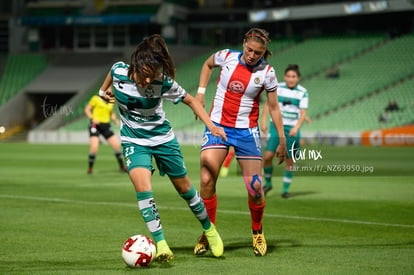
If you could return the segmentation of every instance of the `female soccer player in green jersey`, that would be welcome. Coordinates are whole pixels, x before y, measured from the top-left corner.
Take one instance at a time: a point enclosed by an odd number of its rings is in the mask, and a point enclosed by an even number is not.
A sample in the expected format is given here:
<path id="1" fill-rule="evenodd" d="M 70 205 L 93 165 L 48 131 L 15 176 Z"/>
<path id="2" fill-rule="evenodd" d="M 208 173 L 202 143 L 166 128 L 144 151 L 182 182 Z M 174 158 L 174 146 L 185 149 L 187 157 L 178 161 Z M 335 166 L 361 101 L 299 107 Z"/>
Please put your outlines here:
<path id="1" fill-rule="evenodd" d="M 156 259 L 160 262 L 168 262 L 174 257 L 164 237 L 164 232 L 152 191 L 151 176 L 154 170 L 152 163 L 153 157 L 161 175 L 167 174 L 179 194 L 188 204 L 190 208 L 200 222 L 206 235 L 209 239 L 212 254 L 217 257 L 223 255 L 223 243 L 213 223 L 211 223 L 202 200 L 190 181 L 185 167 L 181 150 L 170 124 L 162 107 L 162 100 L 166 99 L 176 103 L 182 102 L 190 107 L 193 111 L 206 125 L 214 135 L 226 141 L 226 135 L 223 129 L 214 125 L 200 103 L 183 89 L 174 79 L 175 75 L 175 70 L 172 58 L 169 53 L 166 43 L 160 35 L 156 34 L 143 39 L 132 54 L 129 65 L 119 61 L 113 65 L 98 93 L 109 99 L 117 101 L 121 120 L 120 134 L 125 163 L 131 180 L 134 186 L 140 212 L 157 246 Z M 108 88 L 112 85 L 112 92 L 108 92 Z"/>
<path id="2" fill-rule="evenodd" d="M 279 83 L 277 92 L 279 104 L 281 110 L 287 147 L 288 156 L 285 161 L 285 168 L 283 172 L 283 177 L 282 198 L 289 198 L 288 192 L 294 173 L 294 155 L 300 148 L 300 128 L 306 118 L 306 113 L 308 106 L 308 93 L 306 89 L 299 84 L 301 74 L 298 65 L 294 64 L 289 64 L 285 70 L 284 77 L 285 82 Z M 263 166 L 265 182 L 264 190 L 265 194 L 272 189 L 273 158 L 274 158 L 276 149 L 279 143 L 279 138 L 272 122 L 270 123 L 269 134 L 264 155 Z M 262 129 L 265 133 L 268 129 L 267 124 L 268 107 L 265 103 L 262 113 Z"/>

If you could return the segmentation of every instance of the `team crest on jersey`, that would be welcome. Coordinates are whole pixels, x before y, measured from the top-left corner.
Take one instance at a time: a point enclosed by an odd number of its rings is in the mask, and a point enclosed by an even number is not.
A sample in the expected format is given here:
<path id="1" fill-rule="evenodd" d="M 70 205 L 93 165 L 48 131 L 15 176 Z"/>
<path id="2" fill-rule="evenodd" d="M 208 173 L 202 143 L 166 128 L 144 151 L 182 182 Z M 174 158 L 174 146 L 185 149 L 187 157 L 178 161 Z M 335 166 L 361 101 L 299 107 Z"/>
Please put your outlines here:
<path id="1" fill-rule="evenodd" d="M 148 97 L 153 97 L 154 95 L 154 91 L 152 85 L 148 85 L 145 89 L 145 96 Z"/>
<path id="2" fill-rule="evenodd" d="M 256 84 L 259 84 L 260 82 L 260 78 L 258 77 L 257 76 L 254 80 L 255 85 Z"/>
<path id="3" fill-rule="evenodd" d="M 238 81 L 234 81 L 230 82 L 229 86 L 230 90 L 236 93 L 243 93 L 245 89 L 244 84 L 242 82 Z"/>

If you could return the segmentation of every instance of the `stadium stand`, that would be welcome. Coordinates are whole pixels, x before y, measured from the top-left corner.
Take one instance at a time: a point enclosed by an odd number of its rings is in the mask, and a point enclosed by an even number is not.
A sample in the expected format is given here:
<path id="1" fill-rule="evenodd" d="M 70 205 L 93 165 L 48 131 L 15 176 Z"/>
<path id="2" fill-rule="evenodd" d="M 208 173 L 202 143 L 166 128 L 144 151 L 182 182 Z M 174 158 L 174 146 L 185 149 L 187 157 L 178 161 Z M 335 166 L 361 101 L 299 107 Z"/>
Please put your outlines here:
<path id="1" fill-rule="evenodd" d="M 314 119 L 312 123 L 303 126 L 304 131 L 321 131 L 325 130 L 337 131 L 344 130 L 355 131 L 375 129 L 405 125 L 414 122 L 414 95 L 411 90 L 414 86 L 414 80 L 411 76 L 411 79 L 399 83 L 392 87 L 382 90 L 379 92 L 361 99 L 361 100 L 348 105 L 343 108 L 320 119 Z M 383 113 L 386 106 L 390 100 L 394 100 L 398 103 L 400 110 L 388 113 L 390 119 L 386 122 L 378 122 L 379 115 Z"/>
<path id="2" fill-rule="evenodd" d="M 414 35 L 408 35 L 391 39 L 381 33 L 367 36 L 333 36 L 311 39 L 298 42 L 291 40 L 273 40 L 270 47 L 273 53 L 269 61 L 275 66 L 280 81 L 283 81 L 283 71 L 286 65 L 292 63 L 297 63 L 301 65 L 302 74 L 302 83 L 310 91 L 310 108 L 308 113 L 313 119 L 313 123 L 303 125 L 303 131 L 322 131 L 343 130 L 356 131 L 386 127 L 398 126 L 413 122 L 413 105 L 414 99 L 410 92 L 414 84 L 412 73 L 414 69 L 414 50 L 411 46 L 414 42 Z M 17 75 L 16 70 L 25 74 L 26 83 L 38 73 L 48 65 L 46 59 L 40 55 L 23 55 L 23 57 L 9 56 L 4 71 L 0 86 L 5 93 L 1 93 L 1 103 L 9 99 L 4 96 L 22 89 L 22 78 L 15 80 L 10 76 Z M 199 73 L 204 60 L 217 49 L 211 49 L 206 53 L 194 55 L 191 59 L 177 66 L 177 81 L 190 93 L 194 95 L 198 85 Z M 204 127 L 201 122 L 194 120 L 194 115 L 189 108 L 181 106 L 177 108 L 172 102 L 164 101 L 164 108 L 175 130 L 180 131 L 198 131 Z M 80 104 L 76 107 L 71 115 L 65 118 L 66 123 L 60 130 L 85 130 L 88 123 L 87 119 L 83 116 L 83 109 L 90 96 L 86 96 Z M 390 98 L 397 100 L 401 108 L 399 112 L 393 113 L 386 124 L 378 122 L 378 116 Z M 218 70 L 215 70 L 208 87 L 206 94 L 206 108 L 208 112 L 213 97 Z M 326 71 L 333 66 L 340 67 L 340 78 L 326 78 Z M 8 82 L 15 84 L 15 89 L 4 85 Z M 31 58 L 32 62 L 27 63 L 27 58 Z M 33 66 L 25 66 L 28 64 L 38 64 Z"/>
<path id="3" fill-rule="evenodd" d="M 299 64 L 304 79 L 324 72 L 334 65 L 356 56 L 366 51 L 383 43 L 386 38 L 383 34 L 370 34 L 366 35 L 346 35 L 330 36 L 308 39 L 301 42 L 297 43 L 283 51 L 273 55 L 269 58 L 269 62 L 275 67 L 278 76 L 281 78 L 285 69 L 288 64 Z M 273 41 L 272 45 L 280 43 L 279 41 Z"/>
<path id="4" fill-rule="evenodd" d="M 361 130 L 372 129 L 378 127 L 377 121 L 379 110 L 368 114 L 371 105 L 378 105 L 377 101 L 382 101 L 375 93 L 381 93 L 389 87 L 394 86 L 392 90 L 403 84 L 406 79 L 411 77 L 414 71 L 414 48 L 411 46 L 414 42 L 414 35 L 406 35 L 389 41 L 381 46 L 376 48 L 356 58 L 340 64 L 341 76 L 336 79 L 329 79 L 321 75 L 303 82 L 310 92 L 310 101 L 309 116 L 320 120 L 320 122 L 315 122 L 310 125 L 305 125 L 304 129 L 323 130 L 330 130 L 338 128 L 345 130 L 343 123 L 353 113 L 347 113 L 344 108 L 349 109 L 345 106 L 351 105 L 360 99 L 363 105 L 359 105 L 359 111 L 355 110 L 355 114 L 364 113 L 368 116 L 372 115 L 376 118 L 370 120 L 373 124 L 360 124 L 361 120 L 354 121 L 352 127 L 350 124 L 347 129 Z M 409 91 L 402 89 L 403 93 L 400 97 L 409 97 Z M 394 126 L 400 125 L 403 121 L 397 119 Z M 412 87 L 412 82 L 408 81 L 408 87 Z M 337 121 L 336 126 L 331 120 Z M 385 100 L 383 106 L 389 101 Z"/>
<path id="5" fill-rule="evenodd" d="M 43 55 L 39 54 L 15 54 L 8 56 L 6 62 L 0 81 L 0 106 L 6 102 L 22 89 L 26 85 L 34 78 L 47 68 L 48 64 L 47 59 Z"/>

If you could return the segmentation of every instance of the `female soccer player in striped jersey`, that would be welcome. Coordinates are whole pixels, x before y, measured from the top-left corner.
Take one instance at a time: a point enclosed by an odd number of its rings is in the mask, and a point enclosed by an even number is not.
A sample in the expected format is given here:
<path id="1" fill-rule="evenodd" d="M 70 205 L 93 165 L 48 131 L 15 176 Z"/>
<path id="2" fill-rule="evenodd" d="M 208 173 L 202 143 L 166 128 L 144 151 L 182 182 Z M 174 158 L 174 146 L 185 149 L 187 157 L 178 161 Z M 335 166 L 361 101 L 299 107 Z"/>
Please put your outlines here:
<path id="1" fill-rule="evenodd" d="M 288 156 L 285 162 L 285 168 L 283 172 L 283 177 L 282 198 L 289 198 L 289 189 L 293 176 L 293 168 L 294 164 L 293 157 L 295 153 L 300 149 L 300 128 L 303 122 L 306 118 L 306 113 L 308 106 L 308 92 L 304 87 L 298 84 L 300 79 L 301 74 L 298 65 L 294 64 L 289 64 L 285 70 L 284 78 L 285 82 L 279 83 L 277 94 L 282 115 L 288 151 Z M 264 191 L 266 193 L 272 189 L 273 158 L 277 147 L 279 143 L 279 139 L 275 129 L 270 122 L 269 134 L 264 155 L 263 168 L 264 172 L 265 184 Z M 268 114 L 268 109 L 265 105 L 262 112 L 262 130 L 267 132 L 267 123 L 266 119 Z"/>
<path id="2" fill-rule="evenodd" d="M 113 65 L 102 86 L 100 92 L 107 98 L 116 100 L 119 107 L 121 122 L 120 132 L 124 158 L 130 178 L 134 186 L 140 212 L 157 246 L 156 260 L 163 262 L 168 262 L 173 258 L 173 254 L 166 241 L 152 190 L 151 177 L 153 171 L 152 158 L 154 158 L 161 175 L 167 174 L 179 194 L 186 202 L 200 222 L 207 237 L 212 246 L 212 254 L 217 257 L 223 255 L 223 243 L 213 223 L 211 223 L 200 195 L 192 185 L 186 171 L 180 147 L 162 108 L 162 100 L 166 99 L 176 103 L 182 102 L 190 107 L 196 115 L 200 117 L 215 137 L 226 140 L 226 135 L 223 129 L 214 125 L 200 103 L 183 89 L 174 79 L 175 75 L 174 65 L 165 42 L 160 35 L 155 34 L 143 40 L 132 54 L 130 64 L 118 62 Z M 112 84 L 113 94 L 105 92 Z"/>
<path id="3" fill-rule="evenodd" d="M 265 60 L 271 53 L 267 47 L 270 41 L 268 32 L 262 29 L 252 28 L 245 35 L 243 39 L 243 51 L 235 51 L 227 49 L 216 52 L 207 59 L 202 66 L 197 97 L 204 106 L 204 93 L 214 67 L 220 67 L 220 73 L 210 115 L 212 121 L 218 126 L 223 127 L 227 135 L 227 141 L 214 136 L 207 128 L 205 132 L 201 148 L 201 183 L 200 192 L 211 220 L 215 225 L 217 204 L 216 184 L 220 169 L 225 159 L 230 146 L 234 147 L 237 160 L 243 174 L 243 180 L 248 192 L 248 206 L 251 214 L 253 241 L 253 251 L 256 256 L 264 256 L 267 251 L 267 245 L 262 229 L 262 220 L 264 212 L 265 200 L 262 185 L 262 154 L 260 132 L 258 126 L 260 96 L 262 92 L 266 91 L 267 100 L 273 120 L 282 140 L 276 152 L 282 163 L 287 149 L 283 143 L 284 134 L 282 121 L 276 93 L 278 84 L 274 68 Z M 194 250 L 195 255 L 203 255 L 212 245 L 203 233 L 198 240 Z"/>

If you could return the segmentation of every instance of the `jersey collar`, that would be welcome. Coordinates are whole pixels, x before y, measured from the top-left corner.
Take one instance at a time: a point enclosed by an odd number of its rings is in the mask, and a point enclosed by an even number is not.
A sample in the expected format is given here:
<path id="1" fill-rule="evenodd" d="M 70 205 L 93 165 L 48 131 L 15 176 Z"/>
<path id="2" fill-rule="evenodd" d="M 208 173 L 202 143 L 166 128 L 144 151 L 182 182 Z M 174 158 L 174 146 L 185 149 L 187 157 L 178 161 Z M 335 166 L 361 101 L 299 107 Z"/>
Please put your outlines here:
<path id="1" fill-rule="evenodd" d="M 255 65 L 249 65 L 243 62 L 241 58 L 243 54 L 243 52 L 241 52 L 238 57 L 238 59 L 239 63 L 240 63 L 244 66 L 248 67 L 249 68 L 254 68 L 260 65 L 264 60 L 262 57 Z"/>

